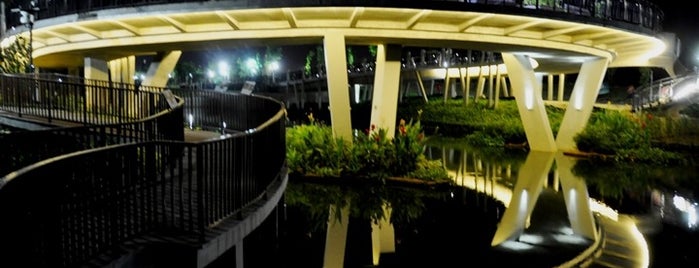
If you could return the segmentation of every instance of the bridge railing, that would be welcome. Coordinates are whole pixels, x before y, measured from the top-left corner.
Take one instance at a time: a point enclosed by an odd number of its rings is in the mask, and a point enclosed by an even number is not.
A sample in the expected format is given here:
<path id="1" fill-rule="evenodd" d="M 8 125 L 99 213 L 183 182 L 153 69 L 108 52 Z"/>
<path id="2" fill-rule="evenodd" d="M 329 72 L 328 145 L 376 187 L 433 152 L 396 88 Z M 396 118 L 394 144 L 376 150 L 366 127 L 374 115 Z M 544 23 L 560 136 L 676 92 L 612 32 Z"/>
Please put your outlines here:
<path id="1" fill-rule="evenodd" d="M 632 108 L 635 111 L 657 107 L 670 103 L 677 92 L 676 87 L 686 81 L 693 83 L 697 80 L 697 75 L 692 74 L 680 77 L 669 77 L 661 79 L 637 89 L 634 93 Z"/>
<path id="2" fill-rule="evenodd" d="M 0 110 L 12 113 L 19 117 L 30 116 L 36 116 L 46 119 L 49 123 L 55 120 L 86 125 L 121 123 L 138 120 L 153 115 L 170 108 L 162 95 L 162 88 L 138 86 L 131 84 L 86 79 L 54 74 L 39 74 L 35 75 L 23 74 L 18 75 L 8 74 L 0 74 Z"/>
<path id="3" fill-rule="evenodd" d="M 144 246 L 150 237 L 160 241 L 200 243 L 224 220 L 233 217 L 242 217 L 246 207 L 253 202 L 265 198 L 268 186 L 285 176 L 285 109 L 277 100 L 256 96 L 240 95 L 235 98 L 218 98 L 220 106 L 233 107 L 260 112 L 256 120 L 246 121 L 254 125 L 238 125 L 244 131 L 227 134 L 220 138 L 197 143 L 164 140 L 114 145 L 71 153 L 44 160 L 11 173 L 0 179 L 0 205 L 3 217 L 0 221 L 0 258 L 7 263 L 20 263 L 34 267 L 73 267 L 112 254 L 118 255 L 124 247 L 146 241 L 136 246 Z M 265 115 L 270 115 L 264 120 L 260 119 Z"/>
<path id="4" fill-rule="evenodd" d="M 0 110 L 21 119 L 32 119 L 46 120 L 48 123 L 65 126 L 33 131 L 14 131 L 0 135 L 0 176 L 30 164 L 52 157 L 77 151 L 121 143 L 158 140 L 184 140 L 184 131 L 182 122 L 184 99 L 174 97 L 177 104 L 173 107 L 169 104 L 161 89 L 151 88 L 147 91 L 141 90 L 132 90 L 133 85 L 126 86 L 103 81 L 71 79 L 66 76 L 64 80 L 48 78 L 46 74 L 35 80 L 31 76 L 0 74 Z M 65 125 L 76 125 L 71 127 Z"/>
<path id="5" fill-rule="evenodd" d="M 215 91 L 206 90 L 172 89 L 173 94 L 181 97 L 185 100 L 184 111 L 184 118 L 185 126 L 194 129 L 201 128 L 205 130 L 223 132 L 235 132 L 246 131 L 251 126 L 258 126 L 275 115 L 278 110 L 278 103 L 270 101 L 260 102 L 255 98 L 244 94 L 228 94 Z"/>
<path id="6" fill-rule="evenodd" d="M 641 26 L 654 31 L 661 31 L 661 24 L 664 17 L 663 12 L 649 0 L 462 0 L 433 0 L 411 1 L 385 0 L 303 0 L 285 1 L 271 0 L 243 1 L 234 1 L 237 8 L 281 7 L 286 6 L 371 6 L 394 7 L 435 8 L 449 8 L 462 10 L 475 9 L 491 6 L 505 6 L 511 9 L 536 10 L 589 17 L 605 21 L 618 21 Z M 38 20 L 73 14 L 83 17 L 89 18 L 91 12 L 109 9 L 151 5 L 181 3 L 193 3 L 210 2 L 201 0 L 172 0 L 168 1 L 158 0 L 112 0 L 108 1 L 96 0 L 91 1 L 77 0 L 52 1 L 46 0 L 34 1 L 39 11 L 35 13 Z M 10 27 L 21 26 L 19 13 L 8 13 L 7 16 Z M 15 5 L 9 8 L 16 8 L 20 6 L 27 10 L 31 7 L 30 0 L 14 1 Z"/>

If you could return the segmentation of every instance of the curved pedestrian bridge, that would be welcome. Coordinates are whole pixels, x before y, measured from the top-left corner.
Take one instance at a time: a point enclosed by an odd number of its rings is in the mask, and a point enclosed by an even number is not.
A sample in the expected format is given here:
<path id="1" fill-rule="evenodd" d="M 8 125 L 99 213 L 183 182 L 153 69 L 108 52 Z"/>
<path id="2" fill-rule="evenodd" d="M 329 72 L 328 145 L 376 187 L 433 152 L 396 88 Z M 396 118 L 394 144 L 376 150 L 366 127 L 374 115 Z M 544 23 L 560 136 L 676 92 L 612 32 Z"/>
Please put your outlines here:
<path id="1" fill-rule="evenodd" d="M 0 75 L 0 116 L 5 124 L 39 129 L 30 131 L 13 130 L 0 136 L 1 159 L 0 204 L 3 219 L 0 223 L 0 255 L 3 263 L 12 263 L 30 267 L 60 267 L 124 265 L 128 266 L 151 265 L 138 260 L 159 260 L 177 266 L 204 267 L 229 249 L 243 251 L 243 238 L 273 212 L 285 189 L 287 178 L 285 167 L 285 110 L 280 102 L 263 97 L 212 92 L 172 92 L 166 89 L 48 75 L 37 79 L 29 75 Z M 200 129 L 185 131 L 184 121 Z"/>
<path id="2" fill-rule="evenodd" d="M 379 44 L 376 76 L 388 79 L 376 82 L 376 88 L 397 88 L 400 69 L 397 46 L 463 47 L 478 50 L 503 52 L 513 88 L 532 89 L 518 92 L 521 113 L 527 113 L 528 133 L 547 138 L 533 143 L 540 150 L 556 149 L 554 138 L 543 127 L 540 98 L 535 98 L 533 59 L 538 71 L 550 73 L 582 72 L 574 103 L 578 112 L 567 117 L 578 119 L 589 115 L 581 104 L 593 98 L 606 67 L 657 66 L 672 71 L 674 45 L 659 30 L 662 13 L 650 3 L 638 0 L 544 1 L 299 1 L 168 1 L 167 5 L 144 1 L 44 1 L 38 7 L 37 22 L 11 31 L 31 41 L 34 63 L 40 68 L 61 68 L 77 74 L 82 67 L 87 80 L 50 77 L 0 76 L 0 107 L 4 120 L 26 124 L 29 119 L 41 120 L 41 130 L 3 135 L 2 151 L 23 152 L 19 155 L 3 155 L 10 164 L 0 184 L 0 204 L 10 221 L 0 222 L 3 240 L 0 251 L 4 259 L 35 266 L 108 265 L 135 261 L 140 253 L 171 258 L 173 250 L 179 258 L 169 259 L 174 263 L 203 267 L 228 249 L 235 248 L 236 256 L 242 256 L 242 239 L 272 211 L 285 187 L 284 152 L 284 106 L 275 100 L 253 96 L 200 92 L 168 91 L 160 87 L 182 51 L 264 44 L 325 44 L 328 92 L 345 92 L 347 86 L 344 48 L 346 44 Z M 161 60 L 140 88 L 131 83 L 135 68 L 135 55 L 157 55 Z M 349 100 L 331 98 L 334 132 L 349 133 Z M 212 136 L 194 138 L 185 128 L 203 126 Z M 395 103 L 390 89 L 378 102 Z"/>

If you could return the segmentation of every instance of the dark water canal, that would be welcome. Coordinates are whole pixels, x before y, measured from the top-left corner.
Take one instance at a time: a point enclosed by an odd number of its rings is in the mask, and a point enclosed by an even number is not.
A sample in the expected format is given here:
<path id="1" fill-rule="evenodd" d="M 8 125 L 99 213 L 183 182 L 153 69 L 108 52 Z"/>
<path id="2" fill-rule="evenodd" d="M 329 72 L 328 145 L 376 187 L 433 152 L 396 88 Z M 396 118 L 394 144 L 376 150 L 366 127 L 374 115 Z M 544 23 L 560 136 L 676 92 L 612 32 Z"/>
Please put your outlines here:
<path id="1" fill-rule="evenodd" d="M 564 264 L 594 245 L 601 222 L 630 221 L 629 233 L 637 234 L 637 243 L 643 247 L 624 256 L 624 250 L 597 261 L 593 267 L 679 267 L 699 267 L 699 236 L 697 216 L 698 165 L 664 166 L 601 163 L 554 153 L 533 153 L 520 150 L 502 151 L 485 151 L 458 145 L 434 145 L 426 148 L 427 157 L 441 161 L 454 180 L 452 184 L 434 185 L 396 183 L 340 182 L 327 182 L 291 180 L 283 203 L 274 220 L 266 222 L 260 230 L 272 230 L 272 234 L 253 234 L 245 246 L 246 267 L 551 267 Z M 231 267 L 229 257 L 214 263 L 211 267 Z"/>

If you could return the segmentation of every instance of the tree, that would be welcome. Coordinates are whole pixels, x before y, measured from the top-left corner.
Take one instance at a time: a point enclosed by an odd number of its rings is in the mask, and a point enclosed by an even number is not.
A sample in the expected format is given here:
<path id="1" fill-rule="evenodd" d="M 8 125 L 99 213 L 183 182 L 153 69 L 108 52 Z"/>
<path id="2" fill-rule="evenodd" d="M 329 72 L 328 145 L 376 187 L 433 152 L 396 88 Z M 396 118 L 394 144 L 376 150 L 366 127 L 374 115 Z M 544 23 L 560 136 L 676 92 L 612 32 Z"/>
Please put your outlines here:
<path id="1" fill-rule="evenodd" d="M 29 64 L 29 43 L 24 37 L 18 36 L 12 41 L 11 41 L 9 46 L 5 47 L 0 50 L 0 55 L 1 59 L 0 66 L 0 72 L 5 73 L 25 73 Z"/>
<path id="2" fill-rule="evenodd" d="M 184 62 L 178 62 L 175 68 L 175 75 L 177 83 L 188 82 L 190 83 L 195 81 L 199 81 L 205 75 L 203 67 L 190 61 L 186 61 Z"/>
<path id="3" fill-rule="evenodd" d="M 280 47 L 272 47 L 268 46 L 265 48 L 265 52 L 263 57 L 264 61 L 263 65 L 265 71 L 268 76 L 271 76 L 272 74 L 278 67 L 278 65 L 282 58 L 282 48 Z"/>
<path id="4" fill-rule="evenodd" d="M 314 55 L 315 57 L 315 52 L 312 50 L 308 52 L 305 59 L 304 68 L 304 74 L 306 75 L 310 75 L 311 73 L 311 67 L 313 59 Z"/>

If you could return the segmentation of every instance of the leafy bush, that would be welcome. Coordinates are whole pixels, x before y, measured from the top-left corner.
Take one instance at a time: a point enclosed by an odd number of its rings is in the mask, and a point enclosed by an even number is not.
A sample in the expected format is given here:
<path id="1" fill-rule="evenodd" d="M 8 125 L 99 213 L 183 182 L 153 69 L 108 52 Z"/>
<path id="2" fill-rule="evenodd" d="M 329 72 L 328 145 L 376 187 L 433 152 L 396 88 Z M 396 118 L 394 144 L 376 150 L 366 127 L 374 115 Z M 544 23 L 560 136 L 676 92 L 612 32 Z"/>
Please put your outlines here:
<path id="1" fill-rule="evenodd" d="M 399 123 L 394 137 L 390 139 L 386 129 L 378 129 L 374 126 L 364 131 L 355 131 L 353 141 L 349 142 L 339 138 L 335 138 L 330 127 L 314 120 L 311 113 L 309 124 L 294 126 L 287 129 L 287 162 L 291 172 L 306 175 L 338 177 L 368 177 L 382 180 L 391 176 L 399 177 L 410 176 L 416 176 L 421 179 L 443 179 L 448 177 L 443 167 L 435 165 L 424 159 L 423 152 L 426 140 L 419 121 L 406 123 L 403 119 Z M 432 178 L 428 176 L 437 176 Z"/>
<path id="2" fill-rule="evenodd" d="M 665 164 L 678 161 L 682 158 L 679 154 L 662 150 L 663 149 L 652 147 L 652 141 L 653 133 L 659 133 L 659 120 L 650 114 L 632 114 L 625 112 L 610 110 L 605 110 L 601 112 L 593 114 L 590 121 L 584 130 L 574 137 L 578 150 L 597 153 L 613 155 L 615 160 L 620 161 L 626 161 Z"/>

